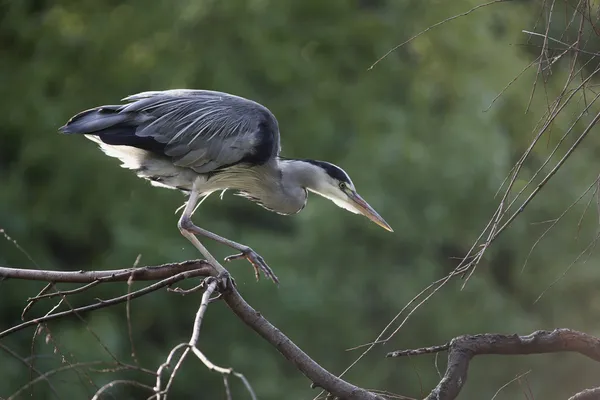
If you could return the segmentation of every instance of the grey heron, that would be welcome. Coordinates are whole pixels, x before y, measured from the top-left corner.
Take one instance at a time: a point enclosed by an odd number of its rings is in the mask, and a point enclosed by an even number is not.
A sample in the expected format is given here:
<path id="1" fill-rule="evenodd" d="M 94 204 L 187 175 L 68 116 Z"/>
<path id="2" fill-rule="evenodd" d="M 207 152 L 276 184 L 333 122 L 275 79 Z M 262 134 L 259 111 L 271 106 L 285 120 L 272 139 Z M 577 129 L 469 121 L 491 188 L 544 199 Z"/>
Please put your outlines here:
<path id="1" fill-rule="evenodd" d="M 244 257 L 253 265 L 257 279 L 260 271 L 277 283 L 277 278 L 261 256 L 249 247 L 220 236 L 195 225 L 191 218 L 199 202 L 212 193 L 231 189 L 271 211 L 285 215 L 294 214 L 302 210 L 306 204 L 309 191 L 327 198 L 340 207 L 357 214 L 361 214 L 388 231 L 393 230 L 378 213 L 360 196 L 348 174 L 337 166 L 327 162 L 307 159 L 288 159 L 280 156 L 280 134 L 277 120 L 268 108 L 256 102 L 231 94 L 205 90 L 178 89 L 174 90 L 142 92 L 122 99 L 123 104 L 100 106 L 78 113 L 59 130 L 66 134 L 82 134 L 98 143 L 107 155 L 121 160 L 123 167 L 131 169 L 140 177 L 149 180 L 152 185 L 180 190 L 189 195 L 178 223 L 181 232 L 221 274 L 227 272 L 195 236 L 203 236 L 233 248 L 241 253 L 226 258 L 225 262 Z"/>

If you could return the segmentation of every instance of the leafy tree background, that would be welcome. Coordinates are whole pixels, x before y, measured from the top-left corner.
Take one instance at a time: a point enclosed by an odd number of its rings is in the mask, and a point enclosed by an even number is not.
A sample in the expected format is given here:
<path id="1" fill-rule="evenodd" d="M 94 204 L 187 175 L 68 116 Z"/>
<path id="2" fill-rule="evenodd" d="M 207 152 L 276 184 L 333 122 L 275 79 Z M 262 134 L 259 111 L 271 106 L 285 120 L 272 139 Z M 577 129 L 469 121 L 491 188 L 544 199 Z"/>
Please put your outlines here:
<path id="1" fill-rule="evenodd" d="M 292 0 L 191 0 L 71 1 L 13 0 L 0 5 L 0 225 L 31 257 L 0 236 L 0 265 L 69 270 L 129 267 L 141 253 L 141 266 L 197 258 L 197 252 L 177 231 L 175 210 L 185 199 L 179 192 L 153 188 L 102 154 L 93 143 L 81 137 L 58 135 L 57 128 L 76 112 L 146 90 L 201 88 L 224 91 L 254 99 L 268 106 L 279 119 L 284 155 L 328 160 L 345 168 L 363 195 L 397 231 L 391 234 L 312 195 L 303 213 L 290 217 L 277 216 L 227 192 L 222 202 L 213 196 L 193 217 L 199 225 L 249 245 L 264 257 L 282 281 L 279 289 L 267 281 L 255 282 L 251 268 L 240 260 L 229 267 L 246 299 L 323 366 L 338 374 L 360 354 L 346 349 L 372 341 L 392 317 L 422 288 L 452 270 L 477 237 L 497 205 L 496 191 L 531 139 L 533 129 L 548 105 L 541 85 L 527 114 L 536 65 L 486 110 L 496 95 L 538 55 L 535 46 L 518 46 L 526 41 L 521 29 L 532 29 L 539 12 L 539 1 L 498 3 L 427 33 L 395 52 L 369 72 L 368 67 L 389 49 L 428 26 L 477 5 L 479 1 Z M 593 136 L 489 252 L 462 292 L 463 281 L 452 282 L 416 312 L 388 345 L 376 348 L 345 376 L 357 385 L 418 397 L 438 382 L 432 356 L 415 359 L 384 359 L 386 351 L 442 343 L 459 334 L 484 332 L 525 333 L 564 326 L 600 335 L 597 318 L 600 307 L 598 255 L 585 256 L 536 303 L 536 298 L 560 276 L 594 236 L 599 221 L 594 204 L 582 218 L 585 202 L 577 206 L 536 248 L 523 269 L 524 262 L 538 236 L 598 176 L 600 140 Z M 250 332 L 218 302 L 207 313 L 200 346 L 214 362 L 244 372 L 261 399 L 309 399 L 316 395 L 305 378 L 256 335 Z M 528 369 L 527 382 L 506 387 L 496 399 L 513 399 L 530 389 L 536 398 L 561 399 L 596 383 L 600 367 L 577 356 L 560 354 L 512 358 L 490 357 L 475 360 L 461 398 L 491 398 L 499 387 Z M 180 296 L 162 291 L 132 302 L 132 319 L 137 355 L 143 365 L 156 369 L 171 347 L 188 338 L 199 296 Z M 36 341 L 39 369 L 53 369 L 65 361 L 111 360 L 79 319 L 51 322 L 52 342 Z M 221 378 L 190 358 L 176 379 L 172 398 L 224 398 Z M 89 326 L 120 359 L 131 359 L 124 306 L 88 314 Z M 40 291 L 40 283 L 5 281 L 0 282 L 0 328 L 17 324 L 26 297 Z M 0 353 L 0 396 L 8 396 L 31 378 L 25 366 L 5 353 Z M 89 398 L 95 386 L 73 371 L 52 380 L 66 398 Z M 109 284 L 72 300 L 76 304 L 126 293 L 126 284 Z M 33 331 L 27 330 L 1 341 L 25 357 L 29 356 Z M 565 62 L 548 80 L 547 91 L 561 87 L 569 66 Z M 116 398 L 145 398 L 148 394 L 125 386 L 114 391 Z M 541 152 L 526 167 L 520 186 L 537 169 L 547 153 Z M 51 398 L 42 382 L 34 392 L 35 398 Z M 227 256 L 229 249 L 207 243 L 216 256 Z M 246 396 L 240 384 L 233 383 L 235 399 Z M 91 373 L 96 386 L 112 378 Z M 569 126 L 566 118 L 556 121 L 556 130 Z M 126 371 L 125 377 L 149 378 Z M 548 147 L 561 136 L 550 135 Z M 40 304 L 33 312 L 46 312 Z"/>

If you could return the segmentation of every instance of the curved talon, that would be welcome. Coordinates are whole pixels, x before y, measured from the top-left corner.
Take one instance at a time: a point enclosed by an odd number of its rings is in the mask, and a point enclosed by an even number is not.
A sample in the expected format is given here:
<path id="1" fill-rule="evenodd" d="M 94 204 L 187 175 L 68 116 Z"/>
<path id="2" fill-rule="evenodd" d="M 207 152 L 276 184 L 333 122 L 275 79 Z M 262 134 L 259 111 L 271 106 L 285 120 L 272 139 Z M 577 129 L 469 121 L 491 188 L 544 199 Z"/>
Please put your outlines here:
<path id="1" fill-rule="evenodd" d="M 240 254 L 236 254 L 225 257 L 224 261 L 226 262 L 230 262 L 230 261 L 239 259 L 246 258 L 246 255 L 243 253 L 238 253 Z"/>
<path id="2" fill-rule="evenodd" d="M 271 279 L 274 283 L 278 284 L 279 280 L 269 266 L 267 265 L 262 256 L 261 256 L 249 248 L 241 253 L 229 256 L 225 258 L 226 262 L 243 258 L 248 260 L 252 265 L 254 269 L 256 279 L 259 280 L 261 270 L 267 278 Z"/>

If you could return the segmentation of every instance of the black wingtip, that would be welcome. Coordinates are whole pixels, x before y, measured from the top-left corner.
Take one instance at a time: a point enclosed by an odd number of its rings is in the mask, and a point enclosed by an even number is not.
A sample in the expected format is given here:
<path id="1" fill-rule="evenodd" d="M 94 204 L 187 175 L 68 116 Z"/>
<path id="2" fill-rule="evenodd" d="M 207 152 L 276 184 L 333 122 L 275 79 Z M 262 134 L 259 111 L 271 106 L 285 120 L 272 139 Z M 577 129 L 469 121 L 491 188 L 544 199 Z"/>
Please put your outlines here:
<path id="1" fill-rule="evenodd" d="M 64 125 L 59 128 L 58 129 L 59 133 L 66 134 L 83 133 L 78 130 L 74 128 L 73 123 L 76 122 L 83 117 L 84 117 L 94 110 L 86 110 L 75 115 L 68 120 Z"/>
<path id="2" fill-rule="evenodd" d="M 70 118 L 63 126 L 59 128 L 59 132 L 66 134 L 84 134 L 93 133 L 117 125 L 127 118 L 126 116 L 118 116 L 117 110 L 116 106 L 102 106 L 83 111 Z"/>
<path id="3" fill-rule="evenodd" d="M 63 134 L 67 134 L 72 133 L 69 128 L 68 123 L 58 128 L 58 132 Z"/>

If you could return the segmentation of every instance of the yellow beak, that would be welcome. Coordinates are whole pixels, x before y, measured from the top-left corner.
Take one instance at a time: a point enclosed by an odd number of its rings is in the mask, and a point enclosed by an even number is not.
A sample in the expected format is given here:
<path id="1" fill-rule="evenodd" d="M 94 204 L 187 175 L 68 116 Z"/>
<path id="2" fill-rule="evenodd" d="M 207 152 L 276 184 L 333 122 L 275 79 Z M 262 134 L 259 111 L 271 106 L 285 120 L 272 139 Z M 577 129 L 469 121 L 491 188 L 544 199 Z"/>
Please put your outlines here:
<path id="1" fill-rule="evenodd" d="M 354 203 L 358 210 L 365 216 L 373 222 L 388 231 L 393 233 L 393 229 L 359 194 L 352 190 L 347 190 L 346 192 L 349 197 Z"/>

